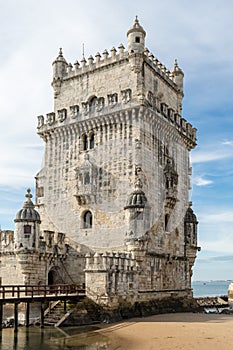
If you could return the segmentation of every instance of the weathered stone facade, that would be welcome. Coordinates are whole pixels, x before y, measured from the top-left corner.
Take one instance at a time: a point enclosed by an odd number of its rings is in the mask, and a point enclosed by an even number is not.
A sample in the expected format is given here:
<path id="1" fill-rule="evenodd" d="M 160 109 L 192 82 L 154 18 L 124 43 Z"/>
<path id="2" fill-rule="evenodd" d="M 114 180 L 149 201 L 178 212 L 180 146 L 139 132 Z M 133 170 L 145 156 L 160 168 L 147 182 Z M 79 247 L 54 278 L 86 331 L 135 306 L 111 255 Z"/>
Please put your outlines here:
<path id="1" fill-rule="evenodd" d="M 48 283 L 50 277 L 55 281 L 72 281 L 85 284 L 88 296 L 100 304 L 115 307 L 123 300 L 131 303 L 173 296 L 180 297 L 191 296 L 191 276 L 197 250 L 197 220 L 190 206 L 189 197 L 191 168 L 189 161 L 189 151 L 196 146 L 196 129 L 182 117 L 183 79 L 184 74 L 175 60 L 174 68 L 170 71 L 145 48 L 145 32 L 137 18 L 127 33 L 128 50 L 121 44 L 117 49 L 112 49 L 88 58 L 88 63 L 83 57 L 81 64 L 77 61 L 72 65 L 67 63 L 61 49 L 53 65 L 54 111 L 38 118 L 38 133 L 45 143 L 45 155 L 44 168 L 36 175 L 36 204 L 39 214 L 34 223 L 37 234 L 33 241 L 19 235 L 24 231 L 25 221 L 16 219 L 16 228 L 12 240 L 12 251 L 17 258 L 17 269 L 22 272 L 21 280 L 28 283 Z M 2 247 L 2 253 L 7 260 L 6 248 Z M 62 280 L 57 271 L 63 271 Z M 24 258 L 27 263 L 23 269 Z"/>

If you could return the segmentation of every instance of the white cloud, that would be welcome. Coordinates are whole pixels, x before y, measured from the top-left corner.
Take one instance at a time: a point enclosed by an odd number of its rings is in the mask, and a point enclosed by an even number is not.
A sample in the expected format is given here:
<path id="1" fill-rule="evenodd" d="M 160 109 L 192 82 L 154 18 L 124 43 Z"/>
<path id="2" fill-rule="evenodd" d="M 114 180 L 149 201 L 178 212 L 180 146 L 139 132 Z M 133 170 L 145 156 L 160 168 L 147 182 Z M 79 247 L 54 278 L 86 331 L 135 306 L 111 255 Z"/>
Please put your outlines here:
<path id="1" fill-rule="evenodd" d="M 192 183 L 195 184 L 197 186 L 204 186 L 212 184 L 213 182 L 212 180 L 204 179 L 203 177 L 199 176 L 195 176 L 194 178 L 193 176 Z"/>
<path id="2" fill-rule="evenodd" d="M 199 163 L 215 161 L 225 159 L 233 156 L 232 152 L 224 152 L 223 150 L 219 150 L 213 149 L 213 151 L 197 151 L 192 153 L 191 156 L 191 161 L 194 165 L 194 163 Z M 208 147 L 211 148 L 211 145 Z"/>
<path id="3" fill-rule="evenodd" d="M 202 223 L 208 223 L 215 224 L 217 223 L 223 225 L 223 223 L 233 223 L 233 211 L 227 211 L 220 213 L 218 212 L 214 212 L 210 214 L 201 214 L 200 213 L 199 218 Z M 217 205 L 215 206 L 217 207 Z M 219 208 L 215 208 L 217 209 Z M 233 242 L 232 243 L 233 245 Z"/>
<path id="4" fill-rule="evenodd" d="M 226 145 L 233 146 L 233 141 L 225 141 L 221 144 Z"/>

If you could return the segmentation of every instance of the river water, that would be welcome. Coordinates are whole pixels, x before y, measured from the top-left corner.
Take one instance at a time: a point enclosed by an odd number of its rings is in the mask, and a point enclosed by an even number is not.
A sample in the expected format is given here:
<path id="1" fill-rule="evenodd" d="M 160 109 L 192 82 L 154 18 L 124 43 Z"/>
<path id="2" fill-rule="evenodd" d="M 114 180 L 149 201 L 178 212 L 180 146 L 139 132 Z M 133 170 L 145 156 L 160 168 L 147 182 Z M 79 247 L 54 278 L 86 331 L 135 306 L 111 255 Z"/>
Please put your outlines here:
<path id="1" fill-rule="evenodd" d="M 12 328 L 3 329 L 0 338 L 0 349 L 3 350 L 114 350 L 114 345 L 110 343 L 109 339 L 105 336 L 93 331 L 98 328 L 94 326 L 78 326 L 80 327 L 52 328 L 48 328 L 42 329 L 38 327 L 32 327 L 28 329 L 24 327 L 20 327 L 17 334 L 14 333 L 14 329 Z"/>
<path id="2" fill-rule="evenodd" d="M 195 281 L 192 283 L 193 293 L 194 297 L 207 297 L 220 296 L 227 295 L 228 293 L 228 288 L 231 282 L 231 280 L 223 280 L 219 281 Z"/>

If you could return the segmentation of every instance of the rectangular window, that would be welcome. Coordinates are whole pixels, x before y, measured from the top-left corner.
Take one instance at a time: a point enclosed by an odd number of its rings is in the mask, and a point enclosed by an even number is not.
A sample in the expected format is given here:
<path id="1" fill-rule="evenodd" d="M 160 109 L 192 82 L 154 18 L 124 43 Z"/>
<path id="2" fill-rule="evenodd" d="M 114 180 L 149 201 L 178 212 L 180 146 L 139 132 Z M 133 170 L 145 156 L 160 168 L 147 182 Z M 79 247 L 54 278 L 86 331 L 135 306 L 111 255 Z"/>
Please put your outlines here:
<path id="1" fill-rule="evenodd" d="M 31 226 L 29 225 L 24 225 L 24 234 L 31 234 Z"/>

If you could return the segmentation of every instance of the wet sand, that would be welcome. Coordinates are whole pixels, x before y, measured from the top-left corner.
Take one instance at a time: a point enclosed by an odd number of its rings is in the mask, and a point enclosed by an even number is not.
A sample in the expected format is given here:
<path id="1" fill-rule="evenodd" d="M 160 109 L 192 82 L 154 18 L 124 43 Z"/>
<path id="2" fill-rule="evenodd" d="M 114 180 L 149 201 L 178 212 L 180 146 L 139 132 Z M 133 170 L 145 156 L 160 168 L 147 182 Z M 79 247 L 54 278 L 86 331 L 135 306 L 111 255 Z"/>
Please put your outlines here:
<path id="1" fill-rule="evenodd" d="M 177 314 L 171 314 L 157 315 L 144 318 L 136 318 L 112 325 L 106 327 L 98 331 L 109 338 L 112 344 L 111 349 L 116 350 L 194 350 L 233 350 L 233 315 L 210 314 L 192 313 L 179 313 Z"/>

